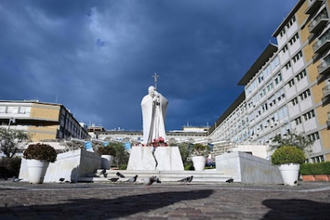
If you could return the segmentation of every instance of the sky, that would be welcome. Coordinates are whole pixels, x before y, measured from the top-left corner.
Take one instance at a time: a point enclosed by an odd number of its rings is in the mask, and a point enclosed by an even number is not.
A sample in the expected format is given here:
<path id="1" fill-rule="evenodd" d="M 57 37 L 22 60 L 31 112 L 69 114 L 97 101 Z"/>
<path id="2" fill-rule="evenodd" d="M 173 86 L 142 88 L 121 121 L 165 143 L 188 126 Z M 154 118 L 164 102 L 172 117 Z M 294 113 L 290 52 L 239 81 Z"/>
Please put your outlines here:
<path id="1" fill-rule="evenodd" d="M 141 131 L 142 127 L 141 99 L 148 93 L 148 87 L 154 84 L 153 74 L 159 75 L 157 89 L 169 102 L 166 117 L 166 130 L 179 130 L 184 126 L 212 126 L 215 122 L 245 89 L 237 84 L 270 42 L 276 44 L 276 39 L 271 36 L 299 0 L 168 0 L 46 0 L 32 0 L 18 1 L 0 0 L 0 100 L 37 100 L 44 102 L 63 104 L 74 116 L 78 121 L 90 125 L 104 126 L 107 130 L 119 129 Z"/>

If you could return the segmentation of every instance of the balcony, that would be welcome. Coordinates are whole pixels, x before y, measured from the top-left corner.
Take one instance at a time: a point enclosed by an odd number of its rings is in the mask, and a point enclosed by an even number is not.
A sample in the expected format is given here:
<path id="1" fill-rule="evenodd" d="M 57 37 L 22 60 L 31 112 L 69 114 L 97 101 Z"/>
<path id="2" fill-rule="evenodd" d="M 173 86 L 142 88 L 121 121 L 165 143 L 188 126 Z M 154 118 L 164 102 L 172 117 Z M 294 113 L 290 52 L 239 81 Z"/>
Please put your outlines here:
<path id="1" fill-rule="evenodd" d="M 324 75 L 330 72 L 330 57 L 328 57 L 330 56 L 326 57 L 322 63 L 317 67 L 319 75 Z"/>
<path id="2" fill-rule="evenodd" d="M 323 89 L 322 87 L 323 96 L 324 98 L 330 95 L 330 85 L 325 86 Z"/>
<path id="3" fill-rule="evenodd" d="M 322 12 L 313 19 L 309 25 L 309 29 L 310 33 L 316 33 L 320 31 L 322 27 L 323 28 L 326 25 L 329 20 L 329 18 L 326 12 L 327 11 L 322 10 Z"/>
<path id="4" fill-rule="evenodd" d="M 310 14 L 314 13 L 317 9 L 319 9 L 323 2 L 323 0 L 314 0 L 309 6 L 305 12 L 305 14 Z"/>
<path id="5" fill-rule="evenodd" d="M 327 50 L 329 48 L 330 44 L 330 33 L 328 30 L 326 33 L 317 40 L 315 44 L 313 44 L 313 49 L 314 53 L 316 53 L 320 54 Z"/>
<path id="6" fill-rule="evenodd" d="M 328 112 L 328 119 L 326 123 L 327 123 L 327 128 L 329 131 L 330 127 L 330 112 Z"/>
<path id="7" fill-rule="evenodd" d="M 328 103 L 330 99 L 329 100 L 330 96 L 330 85 L 328 85 L 322 89 L 323 95 L 322 99 L 322 103 L 324 104 Z"/>

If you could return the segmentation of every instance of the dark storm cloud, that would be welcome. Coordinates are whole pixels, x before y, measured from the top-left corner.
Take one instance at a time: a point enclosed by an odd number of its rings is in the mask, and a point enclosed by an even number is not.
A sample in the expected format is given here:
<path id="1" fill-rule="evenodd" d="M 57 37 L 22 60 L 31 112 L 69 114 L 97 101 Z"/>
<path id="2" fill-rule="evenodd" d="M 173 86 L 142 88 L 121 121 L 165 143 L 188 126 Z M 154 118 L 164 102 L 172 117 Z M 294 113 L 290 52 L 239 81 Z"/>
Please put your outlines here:
<path id="1" fill-rule="evenodd" d="M 93 123 L 105 126 L 108 130 L 119 127 L 129 130 L 141 130 L 141 118 L 140 101 L 153 81 L 152 75 L 156 72 L 159 76 L 158 90 L 170 101 L 167 116 L 167 130 L 179 129 L 188 123 L 195 126 L 212 125 L 215 121 L 237 97 L 243 90 L 237 83 L 268 44 L 275 29 L 296 3 L 296 0 L 280 0 L 276 1 L 254 0 L 249 1 L 185 0 L 168 1 L 164 0 L 150 1 L 143 0 L 137 1 L 118 0 L 98 1 L 77 0 L 73 1 L 4 1 L 0 2 L 0 25 L 2 29 L 0 37 L 0 99 L 8 100 L 38 99 L 44 102 L 57 102 L 63 104 L 75 114 L 76 118 L 88 124 Z"/>

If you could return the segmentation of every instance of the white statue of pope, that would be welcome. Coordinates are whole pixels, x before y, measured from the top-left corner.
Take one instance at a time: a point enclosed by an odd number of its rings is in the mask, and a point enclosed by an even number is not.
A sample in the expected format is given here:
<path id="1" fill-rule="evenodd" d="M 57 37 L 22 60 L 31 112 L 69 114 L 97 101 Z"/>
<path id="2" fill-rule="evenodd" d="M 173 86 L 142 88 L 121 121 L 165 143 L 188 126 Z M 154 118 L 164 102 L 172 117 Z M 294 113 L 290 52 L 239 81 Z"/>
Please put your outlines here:
<path id="1" fill-rule="evenodd" d="M 148 95 L 144 96 L 141 102 L 142 113 L 143 125 L 143 144 L 149 144 L 155 140 L 159 139 L 161 137 L 166 141 L 165 123 L 165 119 L 168 102 L 166 98 L 156 91 L 155 86 L 150 86 L 148 89 Z"/>

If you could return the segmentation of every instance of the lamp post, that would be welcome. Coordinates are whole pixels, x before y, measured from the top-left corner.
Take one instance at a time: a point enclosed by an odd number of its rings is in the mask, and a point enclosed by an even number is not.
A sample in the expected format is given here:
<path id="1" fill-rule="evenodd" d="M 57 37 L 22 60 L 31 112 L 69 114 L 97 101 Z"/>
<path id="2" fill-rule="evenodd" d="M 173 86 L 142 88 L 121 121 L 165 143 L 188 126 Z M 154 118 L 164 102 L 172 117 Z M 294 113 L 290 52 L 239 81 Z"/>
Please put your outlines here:
<path id="1" fill-rule="evenodd" d="M 10 128 L 11 123 L 15 123 L 16 121 L 16 119 L 15 118 L 11 118 L 10 117 L 8 126 L 7 130 L 11 129 Z"/>

